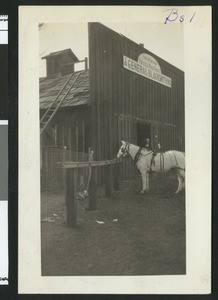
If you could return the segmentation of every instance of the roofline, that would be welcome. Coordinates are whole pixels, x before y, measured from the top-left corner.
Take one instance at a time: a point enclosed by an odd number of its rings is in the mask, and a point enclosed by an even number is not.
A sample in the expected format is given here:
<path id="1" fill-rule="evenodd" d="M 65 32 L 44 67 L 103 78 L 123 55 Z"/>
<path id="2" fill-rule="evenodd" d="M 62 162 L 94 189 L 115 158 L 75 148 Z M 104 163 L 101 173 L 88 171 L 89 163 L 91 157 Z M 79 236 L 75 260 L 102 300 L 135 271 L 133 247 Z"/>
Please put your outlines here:
<path id="1" fill-rule="evenodd" d="M 60 77 L 49 77 L 45 76 L 43 77 L 39 77 L 39 80 L 43 79 L 48 80 L 59 79 L 57 78 L 61 79 L 60 78 L 68 77 L 72 74 L 75 74 L 81 72 L 82 73 L 88 71 L 89 71 L 89 69 L 85 70 L 87 69 L 83 70 L 81 70 L 70 73 L 71 74 L 64 75 Z"/>
<path id="2" fill-rule="evenodd" d="M 61 55 L 63 52 L 68 52 L 73 55 L 74 59 L 77 61 L 79 61 L 78 57 L 74 54 L 71 48 L 67 48 L 67 49 L 60 50 L 55 52 L 52 52 L 47 55 L 42 57 L 41 59 L 47 59 L 48 57 Z"/>
<path id="3" fill-rule="evenodd" d="M 184 76 L 185 71 L 177 67 L 171 63 L 161 57 L 162 56 L 157 55 L 153 52 L 152 52 L 146 48 L 142 46 L 136 42 L 130 39 L 121 33 L 118 32 L 110 28 L 99 22 L 88 22 L 89 25 L 94 24 L 96 25 L 103 30 L 107 32 L 109 32 L 113 33 L 116 38 L 120 38 L 121 37 L 125 40 L 133 44 L 139 48 L 141 51 L 142 49 L 142 53 L 146 53 L 146 52 L 153 56 L 154 56 L 158 59 L 162 60 L 163 63 L 167 64 L 172 67 L 176 70 L 183 76 Z"/>

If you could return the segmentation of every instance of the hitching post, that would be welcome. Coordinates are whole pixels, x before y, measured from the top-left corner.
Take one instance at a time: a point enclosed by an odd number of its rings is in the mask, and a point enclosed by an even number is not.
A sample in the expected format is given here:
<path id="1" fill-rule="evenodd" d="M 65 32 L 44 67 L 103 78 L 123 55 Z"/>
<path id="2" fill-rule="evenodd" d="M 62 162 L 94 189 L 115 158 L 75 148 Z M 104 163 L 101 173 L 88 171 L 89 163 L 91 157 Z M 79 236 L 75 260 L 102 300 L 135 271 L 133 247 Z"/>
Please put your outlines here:
<path id="1" fill-rule="evenodd" d="M 108 164 L 110 165 L 106 165 L 105 170 L 105 196 L 107 197 L 111 197 L 112 195 L 113 188 L 112 171 L 112 164 Z"/>
<path id="2" fill-rule="evenodd" d="M 113 172 L 114 176 L 113 175 L 114 183 L 114 189 L 115 191 L 119 191 L 120 189 L 120 178 L 119 173 L 120 165 L 121 164 L 118 163 L 114 164 Z"/>
<path id="3" fill-rule="evenodd" d="M 89 210 L 95 210 L 97 207 L 97 167 L 92 167 L 92 171 L 90 180 L 89 184 L 89 188 L 88 192 L 89 196 Z"/>
<path id="4" fill-rule="evenodd" d="M 74 227 L 74 229 L 77 225 L 77 209 L 76 190 L 76 169 L 66 169 L 65 172 L 65 198 L 67 209 L 67 226 L 70 227 Z"/>
<path id="5" fill-rule="evenodd" d="M 63 149 L 62 153 L 63 155 L 62 159 L 63 157 L 63 163 L 65 163 L 66 159 L 66 153 L 67 147 L 65 146 L 63 146 L 62 151 Z M 64 185 L 65 183 L 65 169 L 63 169 L 63 174 L 62 181 Z"/>

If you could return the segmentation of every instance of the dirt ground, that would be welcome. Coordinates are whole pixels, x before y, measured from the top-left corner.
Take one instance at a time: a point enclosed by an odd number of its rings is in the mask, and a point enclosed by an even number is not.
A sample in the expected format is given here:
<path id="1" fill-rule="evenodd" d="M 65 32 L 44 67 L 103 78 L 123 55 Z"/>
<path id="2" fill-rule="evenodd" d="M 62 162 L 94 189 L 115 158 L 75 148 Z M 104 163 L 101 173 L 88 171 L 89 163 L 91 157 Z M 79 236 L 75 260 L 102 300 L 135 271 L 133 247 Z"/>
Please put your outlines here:
<path id="1" fill-rule="evenodd" d="M 87 210 L 88 200 L 78 200 L 78 227 L 74 229 L 66 227 L 66 211 L 64 194 L 43 193 L 41 199 L 41 236 L 42 258 L 42 275 L 49 276 L 100 275 L 166 275 L 185 274 L 186 270 L 185 239 L 185 194 L 174 195 L 178 183 L 174 176 L 151 176 L 151 193 L 140 195 L 141 178 L 137 177 L 135 181 L 122 183 L 120 191 L 114 192 L 113 197 L 108 199 L 104 197 L 104 190 L 99 187 L 98 196 L 98 209 L 94 211 Z"/>

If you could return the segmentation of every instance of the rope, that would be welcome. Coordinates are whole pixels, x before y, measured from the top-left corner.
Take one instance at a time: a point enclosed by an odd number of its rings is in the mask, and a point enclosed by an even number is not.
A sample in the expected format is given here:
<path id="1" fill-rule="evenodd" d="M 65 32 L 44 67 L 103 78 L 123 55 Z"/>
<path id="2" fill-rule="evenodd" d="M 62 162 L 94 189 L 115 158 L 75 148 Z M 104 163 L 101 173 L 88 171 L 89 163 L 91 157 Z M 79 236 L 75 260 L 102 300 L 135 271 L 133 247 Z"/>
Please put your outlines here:
<path id="1" fill-rule="evenodd" d="M 152 170 L 152 164 L 154 163 L 155 166 L 155 162 L 154 159 L 157 153 L 156 152 L 152 152 L 152 155 L 150 163 L 150 170 L 149 171 L 151 174 Z"/>
<path id="2" fill-rule="evenodd" d="M 160 170 L 162 174 L 164 171 L 164 155 L 161 151 L 160 156 Z M 161 162 L 161 158 L 162 160 L 162 165 Z"/>
<path id="3" fill-rule="evenodd" d="M 142 148 L 139 148 L 139 149 L 136 154 L 134 158 L 134 160 L 133 158 L 135 165 L 137 163 L 140 157 L 141 152 Z"/>

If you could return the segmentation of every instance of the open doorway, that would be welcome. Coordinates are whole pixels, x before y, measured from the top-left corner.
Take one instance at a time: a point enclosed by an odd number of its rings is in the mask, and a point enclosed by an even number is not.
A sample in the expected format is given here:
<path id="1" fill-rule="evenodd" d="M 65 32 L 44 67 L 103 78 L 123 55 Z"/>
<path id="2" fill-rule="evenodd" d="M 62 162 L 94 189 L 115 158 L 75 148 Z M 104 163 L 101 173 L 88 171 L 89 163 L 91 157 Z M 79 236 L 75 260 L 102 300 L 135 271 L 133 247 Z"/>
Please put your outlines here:
<path id="1" fill-rule="evenodd" d="M 151 125 L 150 123 L 146 123 L 138 122 L 137 125 L 137 145 L 140 147 L 145 147 L 145 144 L 147 137 L 150 141 L 151 144 Z"/>

